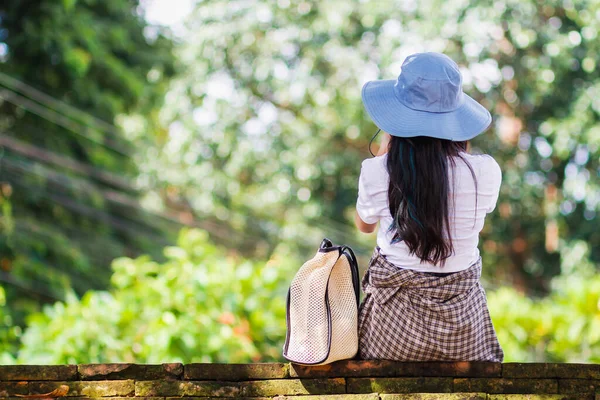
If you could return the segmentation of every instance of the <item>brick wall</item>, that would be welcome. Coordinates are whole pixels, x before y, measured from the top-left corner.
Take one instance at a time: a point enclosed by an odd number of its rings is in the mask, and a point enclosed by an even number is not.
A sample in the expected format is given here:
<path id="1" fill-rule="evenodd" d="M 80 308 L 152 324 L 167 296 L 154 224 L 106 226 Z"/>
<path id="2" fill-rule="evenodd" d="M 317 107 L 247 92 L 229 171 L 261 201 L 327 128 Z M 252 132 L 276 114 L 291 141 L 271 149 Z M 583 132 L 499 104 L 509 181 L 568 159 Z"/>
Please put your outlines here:
<path id="1" fill-rule="evenodd" d="M 48 398 L 54 397 L 119 399 L 135 397 L 141 399 L 171 399 L 185 397 L 191 400 L 236 398 L 313 400 L 318 399 L 343 400 L 457 399 L 504 400 L 530 399 L 547 400 L 571 399 L 584 400 L 600 400 L 600 365 L 584 364 L 456 363 L 398 363 L 386 361 L 346 361 L 318 367 L 304 367 L 282 363 L 254 364 L 112 364 L 62 365 L 49 366 L 35 365 L 0 366 L 0 399 L 24 399 L 18 395 L 38 395 L 54 391 Z"/>

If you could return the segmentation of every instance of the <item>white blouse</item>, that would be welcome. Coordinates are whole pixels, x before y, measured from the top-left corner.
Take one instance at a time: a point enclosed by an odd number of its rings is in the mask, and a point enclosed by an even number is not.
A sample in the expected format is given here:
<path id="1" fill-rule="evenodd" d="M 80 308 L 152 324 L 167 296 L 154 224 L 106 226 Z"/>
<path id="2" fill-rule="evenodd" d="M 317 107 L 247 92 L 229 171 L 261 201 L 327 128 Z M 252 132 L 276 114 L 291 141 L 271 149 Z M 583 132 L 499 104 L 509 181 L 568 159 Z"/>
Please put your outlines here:
<path id="1" fill-rule="evenodd" d="M 387 230 L 393 221 L 388 204 L 388 191 L 389 177 L 386 166 L 387 154 L 363 160 L 359 181 L 357 205 L 357 213 L 363 221 L 370 224 L 380 222 L 377 235 L 377 243 L 386 259 L 399 267 L 426 272 L 454 272 L 466 269 L 478 260 L 480 254 L 478 249 L 479 233 L 483 227 L 486 214 L 492 212 L 496 205 L 502 178 L 501 170 L 497 162 L 490 155 L 474 155 L 461 153 L 472 167 L 477 179 L 477 211 L 475 216 L 476 195 L 474 182 L 470 170 L 461 159 L 456 160 L 455 196 L 451 196 L 449 207 L 451 230 L 454 251 L 443 267 L 422 261 L 415 255 L 409 255 L 409 248 L 403 241 L 391 243 L 394 233 Z M 453 169 L 449 169 L 449 176 L 452 180 Z"/>

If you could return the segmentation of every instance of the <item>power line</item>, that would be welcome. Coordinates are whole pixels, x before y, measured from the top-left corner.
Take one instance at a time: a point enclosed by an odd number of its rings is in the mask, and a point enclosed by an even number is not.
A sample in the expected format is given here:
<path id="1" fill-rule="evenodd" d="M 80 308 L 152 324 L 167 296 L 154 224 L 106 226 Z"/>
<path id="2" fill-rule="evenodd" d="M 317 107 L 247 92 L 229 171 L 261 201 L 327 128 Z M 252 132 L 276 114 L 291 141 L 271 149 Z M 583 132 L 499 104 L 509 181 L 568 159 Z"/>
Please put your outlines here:
<path id="1" fill-rule="evenodd" d="M 124 220 L 112 216 L 96 209 L 77 203 L 66 197 L 54 194 L 48 194 L 44 192 L 39 196 L 60 204 L 74 212 L 85 215 L 97 220 L 101 220 L 110 224 L 118 230 L 131 234 L 143 235 L 158 241 L 164 245 L 169 244 L 161 238 L 155 235 L 149 235 L 142 227 L 135 228 L 128 226 Z M 145 209 L 138 204 L 134 208 L 151 216 L 159 217 L 167 222 L 174 223 L 179 227 L 186 226 L 200 228 L 221 239 L 231 241 L 232 238 L 231 233 L 223 229 L 210 221 L 186 222 L 181 221 L 177 216 L 172 213 L 157 213 Z M 15 169 L 9 165 L 10 160 L 4 160 L 6 169 L 11 171 L 9 173 L 12 178 L 11 182 L 26 189 L 30 188 L 22 183 L 22 179 L 27 173 L 41 175 L 29 169 L 19 167 Z M 69 188 L 64 183 L 56 180 L 53 182 L 60 186 Z M 132 206 L 132 204 L 122 203 L 113 198 L 111 200 L 121 204 Z M 48 179 L 52 178 L 44 177 Z"/>
<path id="2" fill-rule="evenodd" d="M 78 162 L 58 155 L 34 146 L 0 134 L 0 144 L 29 157 L 39 159 L 68 169 L 75 172 L 79 173 L 83 170 L 93 177 L 98 177 L 116 186 L 124 187 L 131 190 L 131 186 L 120 178 L 113 175 Z M 231 235 L 216 224 L 210 221 L 194 222 L 181 221 L 177 216 L 172 213 L 160 213 L 162 214 L 150 213 L 166 219 L 177 224 L 201 228 L 222 239 L 230 241 Z M 315 222 L 314 225 L 319 229 L 327 233 L 332 233 L 347 242 L 351 237 L 342 229 L 343 225 L 329 219 L 323 222 Z M 132 206 L 132 200 L 120 194 L 112 192 L 106 192 L 105 197 L 110 197 L 110 200 L 125 204 Z M 314 245 L 310 239 L 303 237 L 302 240 L 306 245 Z M 255 236 L 245 232 L 240 233 L 247 238 L 255 238 Z M 356 252 L 365 254 L 368 252 L 359 248 Z M 141 208 L 136 203 L 135 208 Z"/>
<path id="3" fill-rule="evenodd" d="M 8 148 L 30 157 L 63 167 L 79 174 L 83 171 L 94 177 L 99 177 L 115 186 L 124 186 L 128 183 L 120 182 L 120 178 L 78 162 L 59 155 L 25 143 L 4 135 L 0 135 L 0 145 L 4 145 Z M 110 191 L 101 191 L 104 198 L 111 201 L 139 209 L 153 216 L 158 216 L 175 224 L 201 228 L 222 239 L 230 241 L 231 235 L 219 225 L 210 221 L 195 222 L 183 221 L 174 212 L 166 212 L 158 213 L 143 209 L 135 199 L 119 193 Z M 354 238 L 343 229 L 341 224 L 330 219 L 312 222 L 314 226 L 327 234 L 345 242 L 353 242 Z M 65 185 L 61 180 L 70 182 L 74 179 L 58 172 L 51 172 L 53 182 Z M 23 172 L 41 174 L 23 165 L 15 165 Z M 244 231 L 239 233 L 247 239 L 254 239 L 255 236 Z M 306 245 L 315 245 L 308 237 L 302 237 L 302 242 Z M 358 246 L 357 253 L 367 254 L 368 250 Z M 6 158 L 7 167 L 15 166 L 14 162 Z M 43 178 L 51 179 L 47 175 Z M 93 188 L 93 185 L 86 188 Z"/>
<path id="4" fill-rule="evenodd" d="M 77 186 L 61 179 L 60 174 L 52 173 L 54 175 L 45 175 L 26 163 L 14 162 L 5 158 L 3 161 L 5 168 L 13 179 L 19 181 L 17 185 L 24 187 L 28 186 L 21 183 L 22 178 L 28 175 L 33 175 L 41 177 L 55 185 L 65 189 L 73 189 Z M 112 198 L 104 192 L 93 187 L 93 185 L 88 185 L 82 184 L 77 190 L 81 189 L 80 193 L 90 194 L 95 190 L 99 191 L 102 197 L 110 202 L 128 207 L 152 217 L 159 217 L 163 220 L 167 219 L 167 216 L 153 213 L 145 209 L 138 203 L 131 199 L 119 199 Z M 114 226 L 114 220 L 123 221 L 128 220 L 135 223 L 136 221 L 127 217 L 132 213 L 124 211 L 118 214 L 126 218 L 113 217 L 113 214 L 106 214 L 106 218 L 114 218 L 109 223 Z M 89 216 L 92 213 L 103 213 L 97 209 L 88 207 L 80 203 L 76 203 L 84 207 L 84 214 Z M 154 225 L 144 221 L 145 227 L 136 228 L 144 232 L 148 231 L 148 227 L 161 230 Z M 67 204 L 66 207 L 79 213 L 83 212 L 75 210 L 73 204 Z M 182 224 L 176 221 L 168 220 L 169 223 L 176 223 L 178 230 Z M 59 196 L 59 202 L 61 202 L 60 198 L 66 199 L 66 197 Z M 44 197 L 58 196 L 57 194 Z M 124 229 L 122 225 L 118 228 Z M 153 235 L 152 238 L 159 238 Z M 164 240 L 163 244 L 168 244 Z M 67 179 L 69 177 L 64 176 L 62 176 Z"/>
<path id="5" fill-rule="evenodd" d="M 68 158 L 56 153 L 28 143 L 19 140 L 7 135 L 0 133 L 0 146 L 4 146 L 12 151 L 19 153 L 29 158 L 39 160 L 45 163 L 54 165 L 66 169 L 79 175 L 83 173 L 93 178 L 97 179 L 114 187 L 120 188 L 130 192 L 138 191 L 134 188 L 132 183 L 121 177 L 112 173 L 104 171 L 87 164 Z"/>
<path id="6" fill-rule="evenodd" d="M 102 195 L 109 201 L 135 208 L 148 214 L 153 216 L 157 216 L 179 226 L 183 225 L 193 227 L 201 228 L 218 237 L 225 240 L 231 240 L 231 234 L 216 224 L 209 221 L 194 222 L 182 221 L 174 212 L 161 212 L 163 213 L 152 212 L 144 208 L 134 199 L 123 194 L 111 191 L 104 191 L 97 189 L 101 191 Z M 79 173 L 83 170 L 94 176 L 98 175 L 98 171 L 84 164 L 63 157 L 17 140 L 0 134 L 0 145 L 4 145 L 13 150 L 32 158 L 40 159 L 44 161 L 51 161 L 55 164 L 65 167 L 72 171 Z M 64 187 L 68 187 L 62 180 L 70 182 L 74 179 L 58 172 L 52 172 L 50 177 L 46 175 L 42 175 L 22 163 L 14 162 L 5 158 L 6 167 L 14 171 L 16 166 L 20 174 L 16 176 L 23 176 L 23 172 L 36 174 L 52 181 Z M 84 183 L 88 189 L 94 189 L 94 185 L 90 183 Z M 114 179 L 119 177 L 110 176 L 110 182 L 115 184 Z M 108 174 L 103 172 L 102 177 L 106 180 Z"/>
<path id="7" fill-rule="evenodd" d="M 0 89 L 0 97 L 14 105 L 21 107 L 34 114 L 46 120 L 62 127 L 71 132 L 88 140 L 124 156 L 129 157 L 131 151 L 123 146 L 114 143 L 110 143 L 111 139 L 107 139 L 98 134 L 97 130 L 90 129 L 89 127 L 76 122 L 53 110 L 40 105 L 8 89 Z"/>
<path id="8" fill-rule="evenodd" d="M 19 92 L 54 110 L 75 119 L 79 119 L 84 125 L 95 125 L 95 128 L 118 137 L 120 133 L 117 127 L 112 124 L 68 104 L 50 95 L 39 90 L 16 78 L 10 76 L 4 73 L 0 72 L 0 83 L 14 91 Z"/>
<path id="9" fill-rule="evenodd" d="M 64 112 L 73 118 L 73 116 L 84 119 L 87 123 L 91 122 L 97 125 L 101 125 L 100 130 L 108 131 L 113 134 L 118 134 L 116 127 L 89 114 L 75 108 L 38 90 L 23 82 L 4 74 L 0 73 L 0 83 L 9 86 L 13 89 L 32 97 L 52 110 L 51 112 L 55 117 L 62 118 L 62 122 L 72 122 L 60 114 L 56 116 L 58 110 Z M 345 232 L 345 226 L 329 219 L 323 223 L 318 224 L 320 229 L 327 232 L 331 232 L 340 237 L 347 239 L 350 238 Z M 37 104 L 33 103 L 13 92 L 12 93 L 13 98 L 8 100 L 14 104 L 19 102 L 14 97 L 21 100 L 21 104 L 15 104 L 26 108 L 27 105 L 34 108 L 37 106 L 36 110 L 40 113 L 44 112 Z M 51 120 L 51 122 L 58 124 L 70 130 L 75 133 L 80 134 L 76 127 L 66 127 L 55 120 Z M 99 144 L 107 146 L 104 142 Z M 2 91 L 0 91 L 0 98 L 2 95 Z M 46 113 L 50 111 L 46 110 Z"/>
<path id="10" fill-rule="evenodd" d="M 14 161 L 5 156 L 2 161 L 8 169 L 15 171 L 36 175 L 59 185 L 64 188 L 79 190 L 83 193 L 89 194 L 94 191 L 99 192 L 104 199 L 120 205 L 124 205 L 146 212 L 140 205 L 137 199 L 131 197 L 115 191 L 102 189 L 82 178 L 71 177 L 65 174 L 47 168 L 43 168 L 45 173 L 43 173 L 35 166 L 40 164 L 15 160 Z"/>
<path id="11" fill-rule="evenodd" d="M 215 231 L 214 227 L 205 225 L 201 226 L 198 224 L 187 224 L 185 225 L 199 227 L 208 231 L 208 232 L 221 238 L 229 239 L 230 242 L 232 237 L 224 235 L 221 232 Z M 39 172 L 36 173 L 34 169 L 28 168 L 24 165 L 19 165 L 19 163 L 14 163 L 19 167 L 18 170 L 23 171 L 15 176 L 17 177 L 24 176 L 24 173 L 33 173 L 42 176 Z M 361 247 L 353 246 L 355 250 L 358 255 L 366 254 L 366 251 L 363 252 Z M 8 169 L 12 169 L 10 165 L 13 162 L 4 158 L 5 165 Z M 307 238 L 303 238 L 303 242 L 306 244 L 315 245 Z M 247 238 L 254 237 L 244 232 L 243 235 Z M 157 216 L 165 218 L 169 218 L 169 216 L 154 214 Z M 56 201 L 56 199 L 48 196 L 43 196 L 50 199 Z M 59 181 L 58 184 L 63 185 L 65 183 Z M 52 178 L 56 180 L 56 177 Z M 181 223 L 177 221 L 173 221 L 176 222 Z M 63 202 L 59 200 L 59 202 Z"/>
<path id="12" fill-rule="evenodd" d="M 28 293 L 33 294 L 48 300 L 61 301 L 65 299 L 57 297 L 53 294 L 45 290 L 41 289 L 35 289 L 31 286 L 26 284 L 25 281 L 17 279 L 12 275 L 4 271 L 0 271 L 0 281 L 10 284 Z"/>
<path id="13" fill-rule="evenodd" d="M 141 226 L 135 226 L 111 215 L 88 206 L 78 203 L 67 197 L 53 194 L 41 193 L 39 196 L 46 199 L 63 206 L 78 214 L 86 216 L 94 220 L 104 222 L 110 225 L 117 230 L 135 237 L 136 236 L 144 236 L 157 242 L 163 245 L 168 245 L 169 243 L 159 236 L 150 233 Z M 20 179 L 14 179 L 11 183 L 29 190 L 27 185 L 23 184 Z M 12 173 L 13 178 L 17 178 L 22 177 L 22 174 L 18 174 Z"/>
<path id="14" fill-rule="evenodd" d="M 202 221 L 181 221 L 176 214 L 165 212 L 154 212 L 145 209 L 134 199 L 115 193 L 119 196 L 115 197 L 110 195 L 111 191 L 103 191 L 85 182 L 74 182 L 72 185 L 69 177 L 60 173 L 52 172 L 48 175 L 45 175 L 33 168 L 30 164 L 19 162 L 15 162 L 5 157 L 4 161 L 6 170 L 13 171 L 12 175 L 17 179 L 28 174 L 34 174 L 65 188 L 72 189 L 76 187 L 75 183 L 79 183 L 81 191 L 85 193 L 89 193 L 93 190 L 98 190 L 105 199 L 111 202 L 127 206 L 152 216 L 158 217 L 172 223 L 182 226 L 194 227 L 202 229 L 219 238 L 231 242 L 232 237 L 231 233 L 211 221 L 206 220 Z M 256 239 L 255 235 L 243 231 L 235 234 L 245 239 Z M 338 238 L 345 237 L 347 242 L 349 236 L 342 232 L 336 232 L 335 234 Z M 302 239 L 305 245 L 315 245 L 309 238 L 303 237 Z M 361 247 L 354 246 L 357 254 L 367 254 Z M 323 227 L 318 227 L 322 230 L 331 233 L 331 229 L 326 229 Z"/>
<path id="15" fill-rule="evenodd" d="M 0 146 L 3 146 L 31 158 L 62 167 L 77 174 L 86 173 L 90 176 L 101 180 L 112 185 L 126 189 L 131 192 L 132 188 L 130 183 L 117 176 L 92 167 L 88 164 L 84 164 L 57 154 L 18 140 L 8 136 L 0 134 Z M 142 208 L 136 200 L 123 194 L 111 191 L 103 191 L 103 195 L 109 200 L 118 203 L 139 209 L 154 216 L 158 216 L 178 225 L 184 225 L 204 229 L 222 239 L 231 239 L 231 235 L 221 228 L 209 221 L 204 221 L 197 223 L 190 223 L 186 221 L 182 221 L 177 215 L 171 212 L 156 213 Z M 73 179 L 63 174 L 55 173 L 55 177 L 54 181 L 59 182 L 57 177 L 61 176 L 69 181 Z M 7 164 L 16 164 L 6 159 Z M 21 166 L 20 170 L 25 170 Z M 25 172 L 33 172 L 28 170 Z"/>
<path id="16" fill-rule="evenodd" d="M 54 271 L 58 276 L 67 278 L 69 284 L 68 286 L 74 289 L 85 290 L 89 289 L 90 280 L 94 277 L 84 276 L 74 271 L 66 272 L 56 267 L 46 263 L 42 263 L 45 271 Z M 21 279 L 21 283 L 27 282 L 29 283 L 33 282 L 37 284 L 37 286 L 54 288 L 51 280 L 30 279 L 26 280 Z M 27 273 L 28 277 L 42 276 L 37 270 L 26 263 L 21 263 L 22 271 Z M 15 274 L 9 274 L 13 276 Z"/>
<path id="17" fill-rule="evenodd" d="M 109 240 L 97 237 L 87 233 L 72 229 L 64 228 L 60 230 L 69 233 L 62 235 L 64 239 L 72 243 L 77 243 L 79 250 L 88 243 L 96 244 L 101 241 L 100 249 L 101 255 L 94 253 L 90 253 L 82 252 L 83 255 L 95 263 L 92 268 L 99 265 L 105 265 L 106 259 L 107 248 L 112 247 L 113 252 L 119 247 Z M 51 237 L 56 238 L 57 233 L 49 228 L 50 225 L 37 220 L 33 223 L 25 219 L 18 216 L 13 216 L 15 223 L 15 231 L 26 231 L 25 235 L 36 235 L 40 237 Z M 84 278 L 88 275 L 81 273 L 80 275 Z M 65 271 L 61 269 L 59 271 Z"/>

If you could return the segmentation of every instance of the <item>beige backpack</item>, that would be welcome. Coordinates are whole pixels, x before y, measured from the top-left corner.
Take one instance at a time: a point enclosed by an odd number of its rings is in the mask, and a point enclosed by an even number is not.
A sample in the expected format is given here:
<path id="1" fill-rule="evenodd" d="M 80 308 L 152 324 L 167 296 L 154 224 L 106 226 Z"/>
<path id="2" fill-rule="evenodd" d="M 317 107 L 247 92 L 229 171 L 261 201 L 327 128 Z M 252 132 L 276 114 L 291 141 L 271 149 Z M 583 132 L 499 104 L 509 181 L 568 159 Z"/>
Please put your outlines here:
<path id="1" fill-rule="evenodd" d="M 287 332 L 283 352 L 285 358 L 294 363 L 309 365 L 327 364 L 338 360 L 354 358 L 358 350 L 358 309 L 360 292 L 358 264 L 351 248 L 347 246 L 334 246 L 330 240 L 324 238 L 316 255 L 302 266 L 293 279 L 288 292 L 287 301 Z"/>

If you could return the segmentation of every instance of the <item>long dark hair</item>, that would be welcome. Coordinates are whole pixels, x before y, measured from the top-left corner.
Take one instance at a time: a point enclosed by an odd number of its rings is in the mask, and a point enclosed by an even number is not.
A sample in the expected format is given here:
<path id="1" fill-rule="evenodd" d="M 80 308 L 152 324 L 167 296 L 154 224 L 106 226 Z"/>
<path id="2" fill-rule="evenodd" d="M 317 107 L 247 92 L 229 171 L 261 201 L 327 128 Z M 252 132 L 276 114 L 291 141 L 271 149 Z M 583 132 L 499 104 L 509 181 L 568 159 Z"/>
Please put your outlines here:
<path id="1" fill-rule="evenodd" d="M 411 254 L 416 254 L 422 261 L 443 266 L 446 259 L 452 255 L 453 249 L 449 217 L 450 196 L 454 194 L 454 182 L 450 182 L 449 168 L 455 168 L 457 158 L 466 163 L 472 175 L 477 193 L 477 180 L 472 167 L 461 153 L 467 151 L 467 142 L 458 142 L 428 137 L 403 138 L 392 136 L 387 154 L 387 169 L 390 177 L 388 193 L 389 207 L 393 222 L 388 230 L 395 231 L 392 242 L 403 241 L 408 247 Z M 454 179 L 455 174 L 451 174 Z"/>

